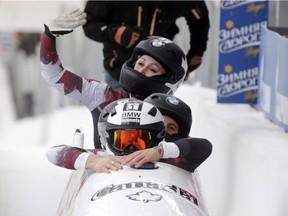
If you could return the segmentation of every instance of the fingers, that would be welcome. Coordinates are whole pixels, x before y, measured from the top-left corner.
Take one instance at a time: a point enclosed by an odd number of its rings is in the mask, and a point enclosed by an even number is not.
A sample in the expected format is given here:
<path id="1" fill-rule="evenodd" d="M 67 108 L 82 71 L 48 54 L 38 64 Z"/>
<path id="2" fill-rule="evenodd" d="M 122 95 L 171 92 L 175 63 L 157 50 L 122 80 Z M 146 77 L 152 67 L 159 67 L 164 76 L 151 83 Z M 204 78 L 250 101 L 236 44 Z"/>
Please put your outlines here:
<path id="1" fill-rule="evenodd" d="M 120 26 L 117 30 L 115 34 L 115 38 L 114 36 L 115 41 L 119 44 L 122 44 L 120 43 L 122 35 L 126 28 L 125 26 Z"/>
<path id="2" fill-rule="evenodd" d="M 125 26 L 120 26 L 117 30 L 114 37 L 115 42 L 121 45 L 126 47 L 127 48 L 131 47 L 133 45 L 138 41 L 140 37 L 140 33 L 138 32 L 134 32 L 132 29 Z"/>
<path id="3" fill-rule="evenodd" d="M 127 162 L 125 162 L 123 161 L 122 165 L 133 166 L 131 165 L 135 164 L 134 167 L 137 168 L 141 167 L 144 163 L 149 162 L 151 161 L 143 155 L 138 155 L 140 156 L 137 156 L 133 158 L 127 160 Z"/>
<path id="4" fill-rule="evenodd" d="M 77 9 L 65 14 L 64 14 L 56 19 L 55 21 L 57 22 L 58 28 L 62 28 L 73 29 L 85 24 L 86 22 L 86 16 L 87 16 L 85 12 L 84 12 L 79 9 Z"/>
<path id="5" fill-rule="evenodd" d="M 117 161 L 112 161 L 110 166 L 109 169 L 115 171 L 119 170 L 123 168 L 121 163 Z"/>
<path id="6" fill-rule="evenodd" d="M 139 168 L 141 166 L 145 163 L 148 162 L 152 162 L 159 161 L 160 159 L 158 151 L 152 148 L 148 149 L 142 150 L 140 150 L 129 155 L 125 157 L 123 161 L 122 160 L 122 165 L 125 165 L 130 166 L 136 163 L 135 168 Z"/>
<path id="7" fill-rule="evenodd" d="M 86 13 L 79 9 L 76 9 L 63 15 L 63 17 L 69 18 L 69 19 L 77 21 L 86 18 L 87 14 L 86 16 Z"/>
<path id="8" fill-rule="evenodd" d="M 72 15 L 76 13 L 76 14 L 82 11 L 78 8 L 76 9 L 75 9 L 71 11 L 66 13 L 66 15 Z"/>
<path id="9" fill-rule="evenodd" d="M 144 158 L 146 158 L 144 153 L 142 153 L 139 151 L 140 152 L 136 152 L 130 155 L 125 157 L 126 158 L 122 161 L 122 165 L 125 165 L 130 166 L 136 163 L 137 163 L 136 168 L 142 165 L 144 163 L 149 161 Z"/>
<path id="10" fill-rule="evenodd" d="M 71 21 L 76 22 L 81 22 L 86 21 L 87 14 L 84 12 L 80 11 L 76 13 L 72 15 L 71 16 Z"/>
<path id="11" fill-rule="evenodd" d="M 99 172 L 110 173 L 112 171 L 117 171 L 123 169 L 122 165 L 118 162 L 112 161 L 112 162 L 110 161 L 108 162 L 103 166 L 101 171 Z"/>
<path id="12" fill-rule="evenodd" d="M 140 33 L 136 32 L 133 32 L 131 38 L 131 39 L 127 47 L 128 48 L 135 44 L 139 39 L 140 37 Z"/>
<path id="13" fill-rule="evenodd" d="M 125 165 L 130 166 L 137 161 L 136 157 L 127 156 L 127 158 L 126 156 L 122 163 L 122 165 Z"/>
<path id="14" fill-rule="evenodd" d="M 75 28 L 79 26 L 84 25 L 86 22 L 86 15 L 87 17 L 86 13 L 83 12 L 79 10 L 75 13 L 71 15 L 70 15 L 69 19 L 69 23 L 66 24 L 70 25 L 70 28 Z"/>
<path id="15" fill-rule="evenodd" d="M 191 58 L 189 62 L 189 65 L 196 65 L 201 64 L 202 60 L 202 56 L 195 56 Z"/>
<path id="16" fill-rule="evenodd" d="M 105 167 L 108 171 L 109 173 L 112 169 L 112 171 L 117 171 L 123 169 L 123 167 L 121 163 L 122 162 L 122 158 L 120 157 L 112 157 L 110 158 L 109 159 L 105 164 Z"/>
<path id="17" fill-rule="evenodd" d="M 123 157 L 115 156 L 99 156 L 92 154 L 90 154 L 86 162 L 85 168 L 88 169 L 93 170 L 100 173 L 110 173 L 111 169 L 113 171 L 117 171 L 123 169 L 123 167 L 121 163 L 123 159 Z"/>

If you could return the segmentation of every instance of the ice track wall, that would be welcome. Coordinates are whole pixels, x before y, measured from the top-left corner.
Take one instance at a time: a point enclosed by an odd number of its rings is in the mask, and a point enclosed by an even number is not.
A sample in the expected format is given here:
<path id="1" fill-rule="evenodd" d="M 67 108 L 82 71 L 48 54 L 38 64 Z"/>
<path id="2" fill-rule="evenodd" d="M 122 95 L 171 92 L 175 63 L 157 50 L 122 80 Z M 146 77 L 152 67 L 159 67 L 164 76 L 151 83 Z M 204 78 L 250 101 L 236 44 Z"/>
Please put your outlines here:
<path id="1" fill-rule="evenodd" d="M 288 134 L 281 128 L 272 123 L 264 117 L 263 113 L 256 110 L 248 105 L 233 105 L 216 104 L 216 93 L 214 90 L 199 88 L 191 88 L 187 86 L 183 86 L 176 94 L 191 105 L 193 113 L 193 124 L 191 134 L 193 136 L 205 137 L 211 141 L 213 145 L 213 151 L 211 157 L 200 166 L 199 171 L 204 192 L 207 199 L 209 211 L 212 216 L 277 216 L 288 216 L 288 207 L 286 203 L 288 196 Z"/>

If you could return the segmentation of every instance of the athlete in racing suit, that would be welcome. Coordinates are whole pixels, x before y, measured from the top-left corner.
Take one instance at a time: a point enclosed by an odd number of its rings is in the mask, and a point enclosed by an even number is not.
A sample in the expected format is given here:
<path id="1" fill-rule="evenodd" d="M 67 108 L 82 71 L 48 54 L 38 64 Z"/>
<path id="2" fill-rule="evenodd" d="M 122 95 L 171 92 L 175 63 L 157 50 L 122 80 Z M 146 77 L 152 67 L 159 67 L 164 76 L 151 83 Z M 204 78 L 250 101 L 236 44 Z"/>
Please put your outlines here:
<path id="1" fill-rule="evenodd" d="M 45 31 L 42 36 L 40 57 L 41 63 L 41 72 L 44 79 L 52 86 L 65 95 L 87 107 L 92 114 L 94 129 L 94 144 L 96 149 L 100 149 L 101 147 L 98 137 L 97 130 L 97 124 L 99 115 L 102 109 L 108 104 L 118 99 L 129 97 L 130 93 L 126 91 L 115 91 L 105 83 L 96 80 L 88 79 L 79 76 L 64 68 L 57 53 L 56 46 L 56 36 L 71 32 L 67 30 L 67 26 L 56 26 L 54 31 L 51 26 L 45 26 Z M 181 59 L 185 59 L 184 53 L 177 50 L 177 54 L 181 61 L 176 62 L 170 61 L 166 62 L 165 86 L 161 83 L 159 78 L 152 80 L 138 74 L 135 77 L 144 81 L 154 83 L 150 87 L 155 91 L 155 86 L 159 83 L 159 93 L 164 91 L 160 88 L 163 86 L 167 89 L 167 83 L 170 85 L 168 90 L 171 94 L 171 90 L 173 88 L 172 93 L 174 93 L 184 79 L 185 75 L 185 68 L 183 69 L 183 63 Z M 61 148 L 63 149 L 57 149 L 58 155 L 51 156 L 55 159 L 55 164 L 69 168 L 78 168 L 74 166 L 75 159 L 85 150 L 72 147 L 72 150 L 65 151 L 66 147 Z M 196 155 L 198 154 L 197 148 L 191 152 L 192 145 L 201 146 L 202 141 L 211 143 L 207 140 L 194 138 L 175 141 L 176 145 L 181 148 L 179 158 L 191 158 L 191 153 L 198 159 Z M 186 162 L 185 162 L 183 167 L 191 171 L 195 170 L 195 166 L 190 166 Z M 77 10 L 63 17 L 66 18 L 75 14 L 82 17 L 82 14 Z M 68 28 L 72 29 L 79 26 L 78 23 L 70 26 Z M 178 46 L 169 42 L 168 47 L 172 45 L 178 49 Z M 176 65 L 179 65 L 180 70 L 174 71 L 172 69 L 177 69 Z M 66 154 L 73 156 L 67 158 L 62 156 Z M 156 58 L 161 60 L 168 55 L 165 53 L 164 57 Z M 143 92 L 149 90 L 149 85 L 147 88 L 143 89 Z M 78 18 L 73 17 L 72 21 L 76 20 L 78 22 Z M 199 151 L 199 157 L 202 158 L 201 151 Z M 174 161 L 176 166 L 180 162 Z M 143 47 L 139 48 L 143 52 Z M 171 79 L 174 83 L 169 83 Z M 64 21 L 62 16 L 60 20 Z M 205 159 L 209 156 L 205 155 Z M 148 53 L 153 55 L 153 52 Z M 92 150 L 98 152 L 99 150 Z M 172 53 L 174 57 L 176 55 Z M 143 96 L 145 97 L 150 94 Z"/>
<path id="2" fill-rule="evenodd" d="M 47 27 L 45 24 L 45 31 L 42 36 L 40 57 L 41 61 L 41 70 L 43 78 L 52 86 L 75 101 L 80 103 L 86 106 L 92 114 L 94 127 L 94 142 L 95 148 L 102 148 L 98 138 L 97 125 L 98 117 L 101 111 L 106 105 L 115 100 L 122 98 L 126 98 L 131 95 L 139 99 L 143 99 L 153 93 L 158 92 L 173 94 L 183 82 L 187 69 L 187 64 L 185 56 L 181 48 L 171 41 L 165 38 L 159 37 L 152 37 L 142 41 L 136 46 L 133 54 L 129 60 L 124 64 L 121 72 L 120 83 L 126 91 L 115 91 L 105 83 L 96 80 L 88 79 L 79 76 L 64 68 L 57 53 L 56 46 L 56 37 L 60 35 L 69 33 L 75 28 L 82 25 L 86 22 L 85 17 L 87 15 L 79 10 L 76 10 L 60 16 L 52 20 Z M 144 54 L 149 55 L 158 62 L 165 68 L 165 74 L 160 76 L 148 77 L 137 71 L 134 68 L 135 63 L 139 57 Z M 67 26 L 72 30 L 68 31 Z M 151 46 L 152 43 L 156 45 Z"/>

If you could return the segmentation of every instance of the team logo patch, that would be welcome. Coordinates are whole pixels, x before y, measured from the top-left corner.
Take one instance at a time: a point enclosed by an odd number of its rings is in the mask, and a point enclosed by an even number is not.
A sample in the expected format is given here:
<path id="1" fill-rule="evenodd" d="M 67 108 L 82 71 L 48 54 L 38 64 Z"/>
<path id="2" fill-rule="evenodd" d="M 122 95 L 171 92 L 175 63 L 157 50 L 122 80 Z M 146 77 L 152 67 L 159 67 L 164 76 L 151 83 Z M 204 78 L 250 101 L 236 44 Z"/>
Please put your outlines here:
<path id="1" fill-rule="evenodd" d="M 131 200 L 136 201 L 140 201 L 145 203 L 152 202 L 156 202 L 161 200 L 162 198 L 162 196 L 157 194 L 154 194 L 145 190 L 140 191 L 142 192 L 136 192 L 135 194 L 127 195 L 125 196 L 127 197 Z"/>

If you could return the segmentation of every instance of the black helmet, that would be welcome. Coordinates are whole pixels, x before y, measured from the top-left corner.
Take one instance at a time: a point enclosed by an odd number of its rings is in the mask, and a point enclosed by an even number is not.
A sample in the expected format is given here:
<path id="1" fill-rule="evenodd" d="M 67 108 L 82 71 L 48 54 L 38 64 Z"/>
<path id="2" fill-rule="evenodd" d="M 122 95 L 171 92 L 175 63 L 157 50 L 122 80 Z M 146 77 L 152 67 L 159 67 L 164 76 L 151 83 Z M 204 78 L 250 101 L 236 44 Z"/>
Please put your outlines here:
<path id="1" fill-rule="evenodd" d="M 150 103 L 159 109 L 162 114 L 162 115 L 166 115 L 174 119 L 178 124 L 180 128 L 180 130 L 178 134 L 180 139 L 181 138 L 187 138 L 189 135 L 192 123 L 192 113 L 190 107 L 184 102 L 178 98 L 174 96 L 165 94 L 158 93 L 154 93 L 146 98 L 144 101 Z"/>
<path id="2" fill-rule="evenodd" d="M 124 155 L 135 151 L 153 147 L 159 144 L 165 137 L 165 129 L 163 117 L 160 111 L 154 105 L 139 100 L 129 98 L 131 99 L 122 99 L 111 103 L 104 108 L 99 116 L 98 127 L 99 137 L 103 148 L 117 155 Z"/>
<path id="3" fill-rule="evenodd" d="M 122 67 L 119 81 L 122 87 L 127 91 L 132 93 L 135 97 L 139 99 L 143 99 L 153 93 L 158 93 L 174 94 L 180 85 L 183 81 L 185 77 L 187 69 L 187 63 L 185 55 L 181 48 L 169 39 L 157 36 L 151 36 L 146 39 L 141 41 L 134 49 L 134 51 L 130 59 L 125 62 Z M 147 77 L 139 72 L 133 69 L 136 61 L 143 54 L 149 55 L 161 64 L 165 69 L 165 74 L 157 76 L 151 77 Z"/>

